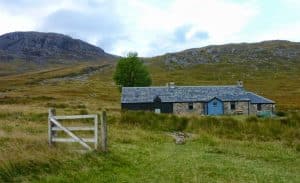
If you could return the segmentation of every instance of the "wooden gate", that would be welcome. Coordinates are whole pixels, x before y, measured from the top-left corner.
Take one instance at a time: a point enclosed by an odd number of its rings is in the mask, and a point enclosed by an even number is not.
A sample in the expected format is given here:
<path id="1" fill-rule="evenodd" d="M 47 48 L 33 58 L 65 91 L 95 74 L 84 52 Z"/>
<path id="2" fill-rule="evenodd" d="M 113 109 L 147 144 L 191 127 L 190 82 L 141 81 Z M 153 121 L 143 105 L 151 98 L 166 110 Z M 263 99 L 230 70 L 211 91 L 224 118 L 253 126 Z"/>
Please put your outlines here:
<path id="1" fill-rule="evenodd" d="M 57 116 L 56 113 L 55 109 L 49 109 L 48 124 L 48 134 L 49 144 L 50 146 L 54 144 L 56 142 L 66 142 L 68 143 L 73 142 L 77 142 L 82 145 L 85 149 L 89 150 L 98 149 L 99 138 L 98 127 L 99 129 L 98 122 L 98 116 L 97 114 L 87 115 L 77 115 L 61 116 Z M 58 120 L 69 120 L 72 119 L 93 119 L 94 124 L 90 126 L 86 126 L 68 127 L 63 126 Z M 104 110 L 101 115 L 101 147 L 102 151 L 107 151 L 107 132 L 106 117 L 106 113 Z M 81 138 L 72 132 L 73 131 L 91 131 L 95 132 L 92 134 L 94 134 L 93 138 Z M 57 137 L 57 131 L 64 131 L 67 135 L 71 137 L 72 138 L 61 138 Z M 92 147 L 87 143 L 93 143 L 95 147 Z"/>

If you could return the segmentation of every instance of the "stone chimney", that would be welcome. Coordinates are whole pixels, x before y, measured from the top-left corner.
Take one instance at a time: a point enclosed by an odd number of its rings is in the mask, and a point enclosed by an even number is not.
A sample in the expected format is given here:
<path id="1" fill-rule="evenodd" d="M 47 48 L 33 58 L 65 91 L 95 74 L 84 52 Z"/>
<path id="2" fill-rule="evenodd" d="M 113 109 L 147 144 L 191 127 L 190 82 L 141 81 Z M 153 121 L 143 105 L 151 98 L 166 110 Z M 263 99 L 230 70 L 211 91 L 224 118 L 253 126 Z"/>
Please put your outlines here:
<path id="1" fill-rule="evenodd" d="M 239 80 L 237 82 L 237 86 L 239 87 L 243 87 L 243 81 Z"/>

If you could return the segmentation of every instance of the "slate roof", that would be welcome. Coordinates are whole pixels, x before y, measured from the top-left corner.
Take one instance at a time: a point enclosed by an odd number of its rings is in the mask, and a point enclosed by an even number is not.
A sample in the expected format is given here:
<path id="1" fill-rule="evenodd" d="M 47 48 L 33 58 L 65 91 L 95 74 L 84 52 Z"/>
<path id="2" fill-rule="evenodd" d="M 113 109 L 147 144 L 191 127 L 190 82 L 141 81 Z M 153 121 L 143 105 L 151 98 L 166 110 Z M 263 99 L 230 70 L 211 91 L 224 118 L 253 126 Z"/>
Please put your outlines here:
<path id="1" fill-rule="evenodd" d="M 251 103 L 259 103 L 270 104 L 274 104 L 275 102 L 262 96 L 256 94 L 252 92 L 247 92 L 248 96 L 248 99 L 249 97 Z"/>
<path id="2" fill-rule="evenodd" d="M 158 87 L 123 87 L 122 92 L 121 103 L 151 103 L 157 96 L 161 98 L 161 102 L 206 102 L 216 97 L 223 101 L 249 101 L 249 99 L 251 103 L 275 103 L 270 100 L 250 92 L 245 91 L 244 88 L 236 85 L 229 85 L 227 86 L 175 86 L 174 88 L 166 86 Z"/>

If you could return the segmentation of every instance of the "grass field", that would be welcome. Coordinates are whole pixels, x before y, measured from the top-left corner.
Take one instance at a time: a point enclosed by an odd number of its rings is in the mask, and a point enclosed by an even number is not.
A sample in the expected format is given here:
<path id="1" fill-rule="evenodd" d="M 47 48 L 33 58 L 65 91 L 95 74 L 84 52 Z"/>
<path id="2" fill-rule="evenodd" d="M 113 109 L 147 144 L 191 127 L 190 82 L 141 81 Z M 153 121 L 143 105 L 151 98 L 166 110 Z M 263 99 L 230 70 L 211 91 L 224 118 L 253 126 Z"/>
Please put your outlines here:
<path id="1" fill-rule="evenodd" d="M 36 72 L 0 77 L 0 182 L 155 182 L 299 182 L 300 161 L 300 115 L 298 111 L 300 107 L 300 64 L 296 62 L 288 64 L 277 62 L 273 64 L 250 65 L 246 64 L 235 65 L 229 63 L 207 64 L 188 69 L 167 70 L 161 65 L 154 63 L 149 65 L 154 85 L 163 85 L 167 82 L 174 81 L 178 84 L 192 85 L 233 84 L 239 79 L 243 80 L 246 88 L 266 96 L 276 101 L 278 110 L 285 112 L 284 117 L 273 119 L 259 119 L 255 117 L 240 116 L 236 117 L 227 116 L 218 118 L 193 116 L 181 117 L 143 113 L 120 113 L 120 95 L 111 78 L 113 67 L 107 67 L 86 78 L 77 78 L 78 73 L 82 73 L 87 66 L 81 65 L 70 68 L 58 68 Z M 84 155 L 70 151 L 68 146 L 58 145 L 53 148 L 49 148 L 47 142 L 47 111 L 49 107 L 56 107 L 58 114 L 71 114 L 98 113 L 105 108 L 109 113 L 109 153 L 93 152 Z M 192 134 L 185 145 L 175 145 L 169 133 L 179 130 Z"/>

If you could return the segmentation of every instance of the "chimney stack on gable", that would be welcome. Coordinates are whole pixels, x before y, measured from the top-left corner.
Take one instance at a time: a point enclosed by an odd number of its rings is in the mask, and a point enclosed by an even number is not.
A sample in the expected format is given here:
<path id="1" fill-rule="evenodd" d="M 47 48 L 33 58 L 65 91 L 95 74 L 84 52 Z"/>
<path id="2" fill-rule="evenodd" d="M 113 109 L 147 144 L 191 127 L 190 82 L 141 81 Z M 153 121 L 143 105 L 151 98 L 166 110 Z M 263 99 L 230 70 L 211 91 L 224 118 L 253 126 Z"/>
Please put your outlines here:
<path id="1" fill-rule="evenodd" d="M 239 80 L 237 82 L 237 86 L 239 87 L 243 87 L 243 81 Z"/>

